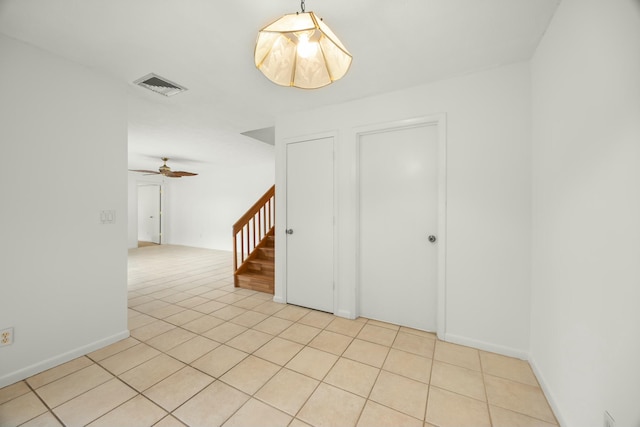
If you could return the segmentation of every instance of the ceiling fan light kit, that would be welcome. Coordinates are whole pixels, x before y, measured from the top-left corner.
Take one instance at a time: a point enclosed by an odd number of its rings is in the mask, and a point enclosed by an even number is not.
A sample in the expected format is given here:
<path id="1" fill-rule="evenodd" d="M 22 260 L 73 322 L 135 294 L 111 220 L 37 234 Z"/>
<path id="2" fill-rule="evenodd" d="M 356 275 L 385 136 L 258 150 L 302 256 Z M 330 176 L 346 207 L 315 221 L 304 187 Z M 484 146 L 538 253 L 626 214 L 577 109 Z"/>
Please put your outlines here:
<path id="1" fill-rule="evenodd" d="M 195 176 L 199 174 L 190 172 L 182 171 L 172 171 L 170 167 L 166 164 L 169 158 L 164 157 L 160 159 L 164 161 L 163 165 L 159 167 L 158 171 L 144 170 L 130 170 L 134 172 L 139 172 L 149 174 L 158 174 L 162 175 L 166 177 L 175 178 L 180 178 L 184 176 Z"/>
<path id="2" fill-rule="evenodd" d="M 305 1 L 301 0 L 301 11 L 286 15 L 268 25 L 259 31 L 254 53 L 255 65 L 270 81 L 282 86 L 291 86 L 306 89 L 315 89 L 328 85 L 341 78 L 348 72 L 352 61 L 352 56 L 343 44 L 326 24 L 312 12 L 305 12 Z"/>

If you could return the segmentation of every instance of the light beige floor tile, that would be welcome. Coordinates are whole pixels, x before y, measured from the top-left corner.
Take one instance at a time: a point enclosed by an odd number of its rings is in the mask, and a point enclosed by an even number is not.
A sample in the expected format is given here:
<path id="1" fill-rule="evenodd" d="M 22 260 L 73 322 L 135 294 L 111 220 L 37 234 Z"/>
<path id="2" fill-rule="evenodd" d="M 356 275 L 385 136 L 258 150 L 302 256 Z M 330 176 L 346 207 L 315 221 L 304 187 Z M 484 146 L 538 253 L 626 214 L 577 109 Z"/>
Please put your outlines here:
<path id="1" fill-rule="evenodd" d="M 120 406 L 89 424 L 89 427 L 150 427 L 167 415 L 167 412 L 143 396 L 139 395 Z"/>
<path id="2" fill-rule="evenodd" d="M 185 310 L 185 308 L 180 306 L 172 304 L 164 307 L 150 312 L 147 314 L 158 319 L 163 319 L 167 317 L 172 316 L 181 312 Z"/>
<path id="3" fill-rule="evenodd" d="M 190 363 L 216 348 L 221 344 L 201 336 L 196 336 L 196 337 L 167 351 L 167 354 L 185 363 Z"/>
<path id="4" fill-rule="evenodd" d="M 274 314 L 274 316 L 295 322 L 303 317 L 311 311 L 305 308 L 300 307 L 291 305 L 287 305 L 286 307 L 279 311 Z"/>
<path id="5" fill-rule="evenodd" d="M 386 346 L 391 346 L 397 334 L 394 330 L 378 326 L 367 323 L 360 332 L 357 337 L 359 339 L 375 343 Z"/>
<path id="6" fill-rule="evenodd" d="M 434 355 L 434 359 L 443 362 L 478 371 L 481 371 L 479 352 L 477 349 L 445 342 L 437 340 L 436 343 Z"/>
<path id="7" fill-rule="evenodd" d="M 480 356 L 483 373 L 507 379 L 538 387 L 538 383 L 534 374 L 528 362 L 523 360 L 491 353 L 481 351 Z"/>
<path id="8" fill-rule="evenodd" d="M 144 295 L 140 295 L 132 298 L 128 298 L 128 307 L 135 307 L 155 300 L 155 299 L 149 296 Z"/>
<path id="9" fill-rule="evenodd" d="M 128 320 L 128 328 L 131 330 L 136 329 L 145 325 L 155 322 L 157 319 L 153 317 L 146 314 L 139 313 L 139 315 L 132 318 Z"/>
<path id="10" fill-rule="evenodd" d="M 382 368 L 385 370 L 412 379 L 429 384 L 432 366 L 432 360 L 415 354 L 391 348 Z"/>
<path id="11" fill-rule="evenodd" d="M 163 354 L 161 354 L 156 357 L 135 367 L 119 376 L 119 378 L 138 391 L 141 392 L 145 390 L 169 376 L 184 367 L 184 364 L 175 359 Z"/>
<path id="12" fill-rule="evenodd" d="M 13 399 L 0 405 L 0 426 L 17 426 L 38 416 L 47 412 L 47 408 L 34 393 L 27 393 Z"/>
<path id="13" fill-rule="evenodd" d="M 125 350 L 136 345 L 141 342 L 133 338 L 130 337 L 125 339 L 88 354 L 88 357 L 95 361 L 100 361 L 115 354 Z"/>
<path id="14" fill-rule="evenodd" d="M 268 316 L 264 314 L 252 311 L 248 311 L 232 319 L 231 322 L 250 328 L 265 320 Z"/>
<path id="15" fill-rule="evenodd" d="M 113 379 L 69 401 L 53 410 L 66 426 L 82 426 L 96 419 L 130 399 L 136 395 L 135 391 L 117 379 Z"/>
<path id="16" fill-rule="evenodd" d="M 196 395 L 182 406 L 175 411 L 174 415 L 189 426 L 202 426 L 213 427 L 220 426 L 248 400 L 249 396 L 219 381 L 216 381 Z"/>
<path id="17" fill-rule="evenodd" d="M 427 401 L 428 385 L 394 374 L 382 370 L 372 391 L 369 398 L 376 402 L 416 418 L 423 420 Z"/>
<path id="18" fill-rule="evenodd" d="M 292 421 L 289 425 L 289 427 L 311 427 L 310 425 L 296 418 L 292 420 Z"/>
<path id="19" fill-rule="evenodd" d="M 205 303 L 209 301 L 207 298 L 205 298 L 198 296 L 191 296 L 193 297 L 177 302 L 176 304 L 183 307 L 192 309 L 194 307 Z"/>
<path id="20" fill-rule="evenodd" d="M 382 366 L 389 351 L 389 347 L 384 346 L 366 341 L 355 339 L 343 353 L 343 357 L 355 360 L 367 364 L 380 368 Z"/>
<path id="21" fill-rule="evenodd" d="M 219 301 L 208 301 L 204 303 L 193 307 L 191 309 L 198 312 L 206 314 L 210 314 L 215 311 L 220 310 L 228 306 L 228 304 L 223 303 Z"/>
<path id="22" fill-rule="evenodd" d="M 172 415 L 168 415 L 160 421 L 153 426 L 156 427 L 185 427 L 185 424 L 180 421 Z"/>
<path id="23" fill-rule="evenodd" d="M 228 322 L 225 322 L 208 331 L 203 334 L 206 337 L 212 339 L 217 342 L 224 343 L 239 335 L 248 329 L 243 326 Z"/>
<path id="24" fill-rule="evenodd" d="M 247 310 L 231 305 L 229 305 L 221 309 L 213 312 L 212 311 L 211 315 L 227 321 L 228 321 L 248 311 Z"/>
<path id="25" fill-rule="evenodd" d="M 287 329 L 280 334 L 279 337 L 305 345 L 309 343 L 313 338 L 321 332 L 321 329 L 314 327 L 297 323 L 295 323 Z"/>
<path id="26" fill-rule="evenodd" d="M 272 335 L 277 335 L 286 329 L 294 323 L 289 320 L 283 319 L 276 317 L 269 317 L 263 321 L 253 327 L 253 328 L 262 332 L 268 333 Z"/>
<path id="27" fill-rule="evenodd" d="M 392 346 L 394 348 L 416 354 L 424 357 L 433 358 L 435 344 L 435 340 L 430 337 L 417 335 L 408 333 L 401 330 L 398 334 Z"/>
<path id="28" fill-rule="evenodd" d="M 223 302 L 227 304 L 232 304 L 241 300 L 247 298 L 247 296 L 236 292 L 232 293 L 230 293 L 224 296 L 217 298 L 217 301 Z"/>
<path id="29" fill-rule="evenodd" d="M 214 377 L 218 378 L 243 360 L 248 354 L 225 345 L 221 345 L 212 351 L 203 356 L 191 364 L 193 366 Z"/>
<path id="30" fill-rule="evenodd" d="M 314 426 L 339 427 L 346 427 L 355 426 L 359 416 L 365 403 L 365 399 L 329 385 L 321 383 L 300 411 L 297 417 L 306 422 Z"/>
<path id="31" fill-rule="evenodd" d="M 192 287 L 185 290 L 185 292 L 190 293 L 195 295 L 199 295 L 203 294 L 212 290 L 212 289 L 206 286 L 198 286 L 196 287 Z"/>
<path id="32" fill-rule="evenodd" d="M 482 374 L 476 371 L 445 363 L 434 360 L 431 381 L 431 385 L 479 400 L 486 402 L 485 389 Z"/>
<path id="33" fill-rule="evenodd" d="M 273 302 L 274 301 L 267 301 L 253 308 L 252 311 L 259 312 L 270 316 L 285 308 L 286 306 L 285 304 Z"/>
<path id="34" fill-rule="evenodd" d="M 170 304 L 166 302 L 159 300 L 155 300 L 151 301 L 138 305 L 135 306 L 135 310 L 149 315 L 150 312 L 169 306 L 170 306 Z"/>
<path id="35" fill-rule="evenodd" d="M 429 398 L 426 415 L 426 421 L 441 427 L 490 427 L 491 423 L 486 403 L 464 396 L 431 386 L 429 394 Z"/>
<path id="36" fill-rule="evenodd" d="M 435 333 L 402 326 L 401 328 L 400 326 L 400 332 L 407 333 L 424 337 L 434 340 L 436 339 L 436 337 Z"/>
<path id="37" fill-rule="evenodd" d="M 340 358 L 325 377 L 323 381 L 324 382 L 350 392 L 367 398 L 377 378 L 380 371 L 379 369 L 362 363 L 343 358 Z"/>
<path id="38" fill-rule="evenodd" d="M 490 405 L 489 408 L 493 427 L 557 427 L 556 423 L 550 423 L 505 409 Z"/>
<path id="39" fill-rule="evenodd" d="M 36 389 L 51 382 L 77 371 L 93 364 L 91 360 L 86 357 L 80 357 L 35 375 L 26 380 L 29 385 L 33 388 Z M 117 343 L 112 345 L 119 344 Z"/>
<path id="40" fill-rule="evenodd" d="M 399 426 L 408 427 L 422 427 L 423 425 L 422 421 L 402 413 L 368 400 L 357 424 L 358 427 L 369 427 L 373 426 L 382 427 L 395 427 Z"/>
<path id="41" fill-rule="evenodd" d="M 99 362 L 104 368 L 116 375 L 119 375 L 128 370 L 160 354 L 159 351 L 143 343 L 129 348 L 121 352 L 107 358 Z"/>
<path id="42" fill-rule="evenodd" d="M 276 337 L 254 352 L 254 355 L 261 358 L 282 366 L 289 362 L 304 346 L 300 344 L 296 343 Z"/>
<path id="43" fill-rule="evenodd" d="M 171 289 L 163 289 L 151 293 L 146 295 L 155 299 L 162 299 L 168 296 L 178 293 L 180 291 L 178 291 Z"/>
<path id="44" fill-rule="evenodd" d="M 224 427 L 245 427 L 250 426 L 273 427 L 278 427 L 287 426 L 292 419 L 292 417 L 255 399 L 251 399 L 246 403 L 224 424 Z"/>
<path id="45" fill-rule="evenodd" d="M 182 325 L 181 324 L 182 328 L 186 329 L 197 334 L 201 334 L 214 328 L 224 323 L 224 320 L 208 315 L 204 315 L 204 316 Z"/>
<path id="46" fill-rule="evenodd" d="M 281 370 L 272 377 L 255 395 L 255 397 L 291 415 L 295 415 L 299 410 L 318 385 L 318 381 L 285 368 Z"/>
<path id="47" fill-rule="evenodd" d="M 172 411 L 199 392 L 213 381 L 213 378 L 188 366 L 180 370 L 144 392 L 144 395 L 167 411 Z"/>
<path id="48" fill-rule="evenodd" d="M 190 309 L 184 309 L 183 311 L 165 318 L 163 320 L 177 326 L 181 326 L 185 324 L 195 320 L 203 316 L 203 313 Z"/>
<path id="49" fill-rule="evenodd" d="M 175 328 L 167 332 L 157 336 L 147 341 L 146 344 L 147 344 L 163 352 L 165 352 L 197 336 L 197 335 L 189 331 L 185 330 L 181 328 Z"/>
<path id="50" fill-rule="evenodd" d="M 248 353 L 251 353 L 255 351 L 273 338 L 272 335 L 267 334 L 256 330 L 249 329 L 230 340 L 225 344 L 227 345 Z"/>
<path id="51" fill-rule="evenodd" d="M 166 332 L 172 329 L 176 328 L 176 326 L 162 320 L 158 320 L 141 327 L 131 330 L 131 336 L 141 341 L 146 341 L 156 336 Z"/>
<path id="52" fill-rule="evenodd" d="M 316 379 L 321 380 L 331 368 L 337 360 L 338 356 L 318 350 L 309 347 L 305 347 L 285 366 L 290 369 Z"/>
<path id="53" fill-rule="evenodd" d="M 228 292 L 223 291 L 218 289 L 214 289 L 204 293 L 200 294 L 200 296 L 209 299 L 215 299 L 228 295 Z"/>
<path id="54" fill-rule="evenodd" d="M 400 326 L 390 323 L 380 321 L 371 319 L 370 318 L 367 322 L 368 325 L 372 325 L 382 327 L 393 330 L 398 331 L 400 330 Z"/>
<path id="55" fill-rule="evenodd" d="M 273 299 L 273 294 L 268 293 L 264 292 L 260 292 L 256 291 L 252 296 L 259 299 L 263 300 L 263 302 L 266 301 L 272 301 Z"/>
<path id="56" fill-rule="evenodd" d="M 556 423 L 555 418 L 540 388 L 517 382 L 487 375 L 485 374 L 484 378 L 485 382 L 487 397 L 490 404 L 514 411 L 523 414 L 552 423 Z"/>
<path id="57" fill-rule="evenodd" d="M 335 316 L 329 313 L 318 311 L 311 311 L 299 320 L 298 323 L 318 328 L 323 329 L 330 323 L 335 319 Z"/>
<path id="58" fill-rule="evenodd" d="M 161 298 L 162 300 L 169 303 L 174 304 L 180 301 L 183 301 L 189 298 L 190 298 L 194 296 L 185 292 L 176 292 L 172 294 L 163 298 Z"/>
<path id="59" fill-rule="evenodd" d="M 18 382 L 0 389 L 0 404 L 4 403 L 15 398 L 30 392 L 31 390 L 23 380 Z"/>
<path id="60" fill-rule="evenodd" d="M 53 408 L 91 389 L 112 379 L 114 376 L 98 365 L 94 364 L 57 380 L 37 389 L 36 392 L 49 407 Z"/>
<path id="61" fill-rule="evenodd" d="M 242 308 L 250 310 L 259 305 L 263 304 L 264 300 L 257 298 L 253 297 L 249 297 L 234 303 L 232 305 Z"/>
<path id="62" fill-rule="evenodd" d="M 220 380 L 250 395 L 252 395 L 266 383 L 274 374 L 280 370 L 280 366 L 251 355 L 250 355 L 235 366 L 223 375 Z"/>
<path id="63" fill-rule="evenodd" d="M 326 327 L 327 332 L 328 331 L 334 332 L 353 337 L 356 337 L 365 324 L 357 320 L 353 320 L 337 317 Z"/>
<path id="64" fill-rule="evenodd" d="M 20 427 L 63 427 L 62 425 L 55 417 L 51 412 L 46 412 L 37 417 L 25 423 L 20 425 Z"/>
<path id="65" fill-rule="evenodd" d="M 309 344 L 309 346 L 314 348 L 334 354 L 341 355 L 353 340 L 353 338 L 349 336 L 324 330 L 317 335 Z"/>

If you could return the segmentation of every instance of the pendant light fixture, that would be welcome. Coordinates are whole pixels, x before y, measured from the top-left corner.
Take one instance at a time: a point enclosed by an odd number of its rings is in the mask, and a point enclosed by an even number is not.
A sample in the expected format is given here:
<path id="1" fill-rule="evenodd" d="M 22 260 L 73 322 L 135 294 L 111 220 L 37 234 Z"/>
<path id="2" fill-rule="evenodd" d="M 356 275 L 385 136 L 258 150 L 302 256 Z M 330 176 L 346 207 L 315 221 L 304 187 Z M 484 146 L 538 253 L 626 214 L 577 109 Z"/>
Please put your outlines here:
<path id="1" fill-rule="evenodd" d="M 345 47 L 326 24 L 312 12 L 305 12 L 305 1 L 301 0 L 301 12 L 288 14 L 268 25 L 259 31 L 254 56 L 256 66 L 270 81 L 283 86 L 292 86 L 305 89 L 313 89 L 325 86 L 343 77 L 349 69 L 352 61 L 352 56 Z"/>

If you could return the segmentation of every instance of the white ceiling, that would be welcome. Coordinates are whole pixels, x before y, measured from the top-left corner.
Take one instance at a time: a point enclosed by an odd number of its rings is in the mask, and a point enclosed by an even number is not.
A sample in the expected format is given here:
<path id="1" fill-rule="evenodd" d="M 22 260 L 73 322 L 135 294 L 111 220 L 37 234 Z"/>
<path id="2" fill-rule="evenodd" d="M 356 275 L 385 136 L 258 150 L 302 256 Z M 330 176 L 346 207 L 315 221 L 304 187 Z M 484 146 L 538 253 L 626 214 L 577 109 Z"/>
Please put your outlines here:
<path id="1" fill-rule="evenodd" d="M 306 0 L 306 8 L 324 19 L 354 56 L 351 69 L 345 78 L 327 87 L 311 91 L 276 86 L 265 78 L 253 65 L 253 48 L 258 29 L 285 14 L 300 10 L 300 2 L 290 0 L 0 0 L 0 32 L 106 73 L 128 84 L 129 120 L 129 167 L 149 169 L 160 166 L 159 156 L 176 157 L 173 169 L 181 169 L 180 159 L 199 163 L 199 167 L 240 164 L 243 160 L 271 158 L 273 147 L 244 136 L 240 132 L 273 126 L 277 115 L 282 112 L 302 110 L 400 89 L 531 58 L 560 0 Z M 135 80 L 152 72 L 187 87 L 187 92 L 167 98 L 130 84 Z"/>

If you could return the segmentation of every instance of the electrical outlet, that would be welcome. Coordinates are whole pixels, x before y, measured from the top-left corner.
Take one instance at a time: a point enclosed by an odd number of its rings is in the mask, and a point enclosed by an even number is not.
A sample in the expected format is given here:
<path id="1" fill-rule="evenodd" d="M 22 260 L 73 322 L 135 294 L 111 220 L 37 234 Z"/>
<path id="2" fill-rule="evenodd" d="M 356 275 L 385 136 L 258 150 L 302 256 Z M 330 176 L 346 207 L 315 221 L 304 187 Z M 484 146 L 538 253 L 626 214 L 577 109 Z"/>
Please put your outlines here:
<path id="1" fill-rule="evenodd" d="M 615 421 L 614 419 L 608 411 L 605 411 L 604 416 L 605 420 L 604 427 L 615 427 Z"/>
<path id="2" fill-rule="evenodd" d="M 6 328 L 8 329 L 1 330 L 0 333 L 0 346 L 12 345 L 14 336 L 13 328 Z"/>

